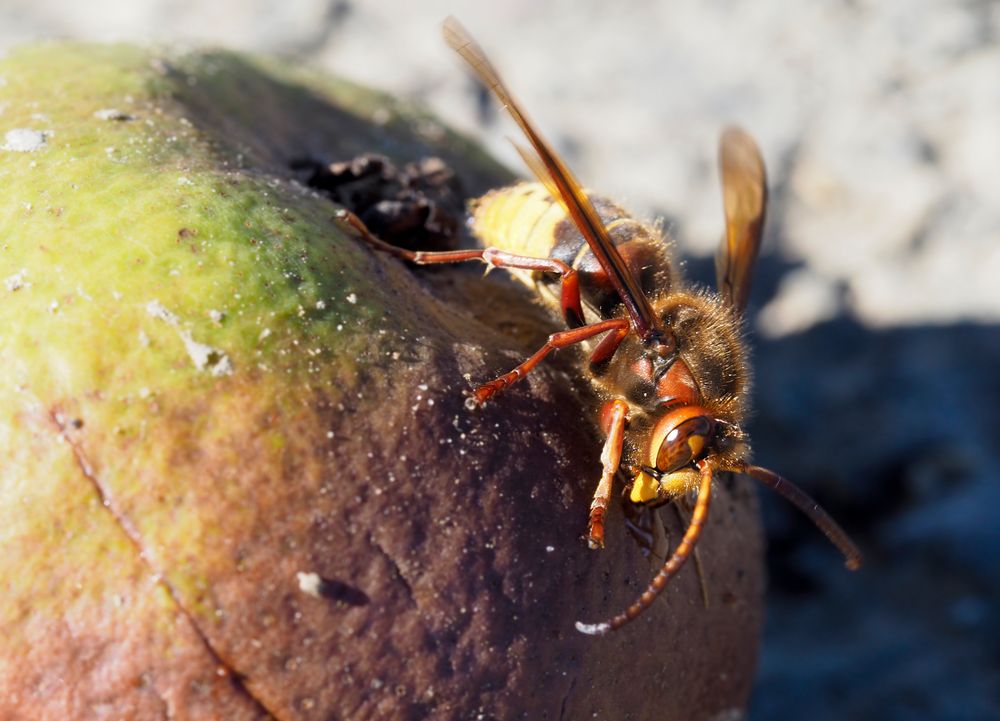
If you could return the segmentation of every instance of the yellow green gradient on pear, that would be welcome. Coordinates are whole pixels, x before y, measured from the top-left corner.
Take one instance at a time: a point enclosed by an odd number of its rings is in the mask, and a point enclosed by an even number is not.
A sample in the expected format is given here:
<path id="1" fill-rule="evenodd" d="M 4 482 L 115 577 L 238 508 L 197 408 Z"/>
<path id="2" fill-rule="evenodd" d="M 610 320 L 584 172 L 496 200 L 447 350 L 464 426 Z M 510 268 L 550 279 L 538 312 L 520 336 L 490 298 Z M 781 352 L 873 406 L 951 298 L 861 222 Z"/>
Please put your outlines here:
<path id="1" fill-rule="evenodd" d="M 497 169 L 449 132 L 419 135 L 428 119 L 375 92 L 272 62 L 221 52 L 180 54 L 131 48 L 54 44 L 17 50 L 0 61 L 0 435 L 0 638 L 0 711 L 26 687 L 45 689 L 49 672 L 69 680 L 82 653 L 114 669 L 101 674 L 132 688 L 130 664 L 161 666 L 160 676 L 207 673 L 210 683 L 232 637 L 218 630 L 249 594 L 239 575 L 271 566 L 295 536 L 263 537 L 261 529 L 286 510 L 289 496 L 313 504 L 304 478 L 328 473 L 329 430 L 346 398 L 375 397 L 391 358 L 415 354 L 412 329 L 421 315 L 398 286 L 401 271 L 387 270 L 334 220 L 335 206 L 293 179 L 290 165 L 310 153 L 348 159 L 360 152 L 384 152 L 400 162 L 457 152 L 483 176 Z M 66 698 L 75 698 L 86 685 L 64 682 Z M 139 652 L 122 650 L 141 639 Z"/>

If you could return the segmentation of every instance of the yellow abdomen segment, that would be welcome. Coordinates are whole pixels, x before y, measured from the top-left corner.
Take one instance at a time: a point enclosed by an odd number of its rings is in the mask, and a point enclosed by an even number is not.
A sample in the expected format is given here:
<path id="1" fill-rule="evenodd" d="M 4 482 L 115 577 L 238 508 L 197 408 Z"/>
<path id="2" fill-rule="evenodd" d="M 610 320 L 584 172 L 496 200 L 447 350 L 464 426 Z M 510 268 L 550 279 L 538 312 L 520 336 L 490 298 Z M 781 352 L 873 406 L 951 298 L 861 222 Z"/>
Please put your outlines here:
<path id="1" fill-rule="evenodd" d="M 520 255 L 539 258 L 548 258 L 555 243 L 555 226 L 566 218 L 566 212 L 560 203 L 553 199 L 547 190 L 540 183 L 521 183 L 514 186 L 489 192 L 474 203 L 472 214 L 472 231 L 484 245 Z"/>

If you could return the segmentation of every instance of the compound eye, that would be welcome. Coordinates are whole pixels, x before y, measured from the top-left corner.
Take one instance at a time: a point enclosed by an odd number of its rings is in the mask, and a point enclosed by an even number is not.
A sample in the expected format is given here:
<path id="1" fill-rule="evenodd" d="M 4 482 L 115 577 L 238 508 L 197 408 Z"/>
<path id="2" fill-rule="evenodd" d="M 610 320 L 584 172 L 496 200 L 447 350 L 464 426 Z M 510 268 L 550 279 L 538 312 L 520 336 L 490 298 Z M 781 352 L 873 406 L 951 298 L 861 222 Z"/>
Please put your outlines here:
<path id="1" fill-rule="evenodd" d="M 655 459 L 651 458 L 658 470 L 664 473 L 669 473 L 700 459 L 706 454 L 708 445 L 714 432 L 715 422 L 708 416 L 697 416 L 686 419 L 670 429 L 662 422 L 654 429 L 653 442 L 659 440 L 659 444 L 652 446 L 656 454 Z M 662 424 L 663 428 L 658 427 Z"/>

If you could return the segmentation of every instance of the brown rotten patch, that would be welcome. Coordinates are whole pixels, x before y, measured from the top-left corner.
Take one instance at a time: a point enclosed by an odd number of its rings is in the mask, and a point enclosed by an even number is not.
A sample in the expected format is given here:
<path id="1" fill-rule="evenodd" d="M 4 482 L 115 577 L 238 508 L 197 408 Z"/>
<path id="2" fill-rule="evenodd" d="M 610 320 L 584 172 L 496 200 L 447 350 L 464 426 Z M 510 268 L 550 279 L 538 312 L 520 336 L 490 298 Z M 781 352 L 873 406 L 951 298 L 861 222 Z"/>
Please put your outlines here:
<path id="1" fill-rule="evenodd" d="M 388 242 L 405 248 L 427 250 L 447 250 L 456 246 L 463 216 L 465 199 L 459 179 L 442 159 L 434 157 L 425 158 L 397 167 L 388 157 L 367 153 L 348 160 L 326 164 L 315 160 L 301 160 L 293 162 L 292 169 L 304 177 L 306 184 L 321 191 L 333 201 L 351 210 L 374 232 Z"/>

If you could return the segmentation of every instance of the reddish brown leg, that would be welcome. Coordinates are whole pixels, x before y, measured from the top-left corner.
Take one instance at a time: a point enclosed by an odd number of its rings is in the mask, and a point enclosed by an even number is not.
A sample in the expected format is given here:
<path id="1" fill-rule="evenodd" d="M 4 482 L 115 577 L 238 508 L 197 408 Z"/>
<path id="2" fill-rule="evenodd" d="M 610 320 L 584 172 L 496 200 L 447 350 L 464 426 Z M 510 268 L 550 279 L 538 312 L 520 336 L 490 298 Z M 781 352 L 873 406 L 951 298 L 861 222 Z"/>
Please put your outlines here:
<path id="1" fill-rule="evenodd" d="M 627 325 L 615 333 L 611 334 L 602 339 L 592 353 L 589 360 L 591 366 L 599 366 L 609 360 L 617 350 L 623 340 L 631 328 Z"/>
<path id="2" fill-rule="evenodd" d="M 336 217 L 346 222 L 359 233 L 364 240 L 375 249 L 416 264 L 422 265 L 480 261 L 494 267 L 530 270 L 561 275 L 561 309 L 567 325 L 572 328 L 583 327 L 584 321 L 577 271 L 562 261 L 546 258 L 536 258 L 517 255 L 493 248 L 430 252 L 409 250 L 389 244 L 375 236 L 355 214 L 345 209 L 339 209 Z"/>
<path id="3" fill-rule="evenodd" d="M 613 330 L 618 331 L 629 329 L 629 321 L 624 318 L 616 318 L 569 330 L 553 333 L 542 348 L 511 371 L 477 388 L 474 394 L 477 403 L 482 404 L 502 389 L 523 377 L 542 361 L 552 351 L 567 347 L 582 342 L 602 333 Z"/>
<path id="4" fill-rule="evenodd" d="M 604 405 L 601 412 L 602 424 L 607 436 L 601 455 L 602 469 L 602 476 L 595 491 L 590 511 L 588 530 L 588 544 L 591 549 L 604 548 L 604 517 L 608 507 L 614 476 L 618 469 L 621 458 L 625 424 L 630 406 L 622 399 L 614 399 Z"/>
<path id="5" fill-rule="evenodd" d="M 700 536 L 710 504 L 713 469 L 709 462 L 704 460 L 699 463 L 701 478 L 699 493 L 690 523 L 680 543 L 638 600 L 623 612 L 605 622 L 593 624 L 576 623 L 577 631 L 591 635 L 603 635 L 624 625 L 638 616 L 651 605 L 669 581 L 683 565 L 691 553 Z"/>

